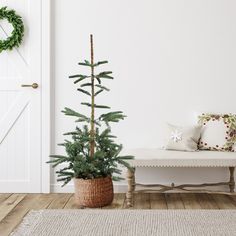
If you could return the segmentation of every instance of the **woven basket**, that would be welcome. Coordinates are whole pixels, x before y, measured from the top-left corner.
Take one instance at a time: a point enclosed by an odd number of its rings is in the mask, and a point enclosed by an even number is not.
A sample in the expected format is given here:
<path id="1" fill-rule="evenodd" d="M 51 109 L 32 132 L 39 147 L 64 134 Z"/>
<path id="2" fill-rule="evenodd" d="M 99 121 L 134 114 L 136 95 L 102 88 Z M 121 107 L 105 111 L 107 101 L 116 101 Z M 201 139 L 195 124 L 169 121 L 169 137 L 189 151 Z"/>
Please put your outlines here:
<path id="1" fill-rule="evenodd" d="M 76 178 L 74 179 L 75 193 L 75 201 L 78 206 L 83 206 L 92 208 L 105 206 L 111 204 L 114 196 L 112 179 L 108 176 L 109 177 L 90 179 L 80 179 Z"/>

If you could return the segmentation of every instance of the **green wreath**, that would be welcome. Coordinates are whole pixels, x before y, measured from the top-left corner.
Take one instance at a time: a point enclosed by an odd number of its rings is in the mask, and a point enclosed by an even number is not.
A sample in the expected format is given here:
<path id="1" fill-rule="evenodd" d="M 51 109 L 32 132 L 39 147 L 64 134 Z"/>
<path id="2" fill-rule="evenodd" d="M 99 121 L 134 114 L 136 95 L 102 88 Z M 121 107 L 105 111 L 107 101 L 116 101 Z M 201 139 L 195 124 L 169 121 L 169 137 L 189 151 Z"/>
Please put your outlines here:
<path id="1" fill-rule="evenodd" d="M 4 50 L 11 50 L 15 47 L 19 47 L 22 41 L 24 34 L 24 25 L 22 19 L 19 15 L 16 14 L 14 10 L 7 10 L 7 7 L 3 7 L 1 8 L 0 9 L 0 20 L 5 19 L 7 19 L 10 24 L 12 24 L 13 28 L 11 35 L 4 40 L 0 40 L 0 53 Z"/>

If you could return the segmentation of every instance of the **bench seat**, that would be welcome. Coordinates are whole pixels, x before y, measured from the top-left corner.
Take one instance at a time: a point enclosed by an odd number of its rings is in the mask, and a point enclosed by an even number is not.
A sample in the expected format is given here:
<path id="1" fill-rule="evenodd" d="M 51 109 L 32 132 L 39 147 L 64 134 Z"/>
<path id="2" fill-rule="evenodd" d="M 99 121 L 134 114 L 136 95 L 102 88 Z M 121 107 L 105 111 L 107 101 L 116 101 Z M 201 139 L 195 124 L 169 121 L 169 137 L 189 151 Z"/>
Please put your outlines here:
<path id="1" fill-rule="evenodd" d="M 230 152 L 208 151 L 202 151 L 190 152 L 176 151 L 157 149 L 133 149 L 126 152 L 130 155 L 135 156 L 135 159 L 129 161 L 130 165 L 134 167 L 232 167 L 236 167 L 236 152 Z"/>

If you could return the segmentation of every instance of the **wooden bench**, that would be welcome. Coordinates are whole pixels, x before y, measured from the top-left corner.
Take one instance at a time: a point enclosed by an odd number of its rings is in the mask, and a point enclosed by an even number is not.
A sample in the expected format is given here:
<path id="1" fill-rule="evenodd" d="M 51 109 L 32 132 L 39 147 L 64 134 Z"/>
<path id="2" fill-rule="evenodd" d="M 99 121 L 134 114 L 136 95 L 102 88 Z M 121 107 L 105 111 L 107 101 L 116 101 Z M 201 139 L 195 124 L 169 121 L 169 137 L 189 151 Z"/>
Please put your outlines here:
<path id="1" fill-rule="evenodd" d="M 139 191 L 134 189 L 137 186 L 145 187 L 149 189 L 138 190 L 143 192 L 150 191 L 154 191 L 154 189 L 158 192 L 163 192 L 173 190 L 192 191 L 196 187 L 218 186 L 222 186 L 227 185 L 229 188 L 229 192 L 225 192 L 221 191 L 219 192 L 202 189 L 197 192 L 211 192 L 216 193 L 233 194 L 235 186 L 234 175 L 234 170 L 236 166 L 236 152 L 228 152 L 206 151 L 186 152 L 176 151 L 172 151 L 157 149 L 133 149 L 126 152 L 135 156 L 135 159 L 128 161 L 133 168 L 133 170 L 128 170 L 127 173 L 128 190 L 126 196 L 127 205 L 132 207 L 133 197 L 133 193 Z M 182 184 L 177 186 L 173 183 L 168 186 L 160 184 L 143 184 L 135 182 L 135 168 L 138 167 L 146 168 L 155 167 L 219 167 L 225 167 L 229 168 L 229 181 L 225 182 L 214 183 L 194 184 Z"/>

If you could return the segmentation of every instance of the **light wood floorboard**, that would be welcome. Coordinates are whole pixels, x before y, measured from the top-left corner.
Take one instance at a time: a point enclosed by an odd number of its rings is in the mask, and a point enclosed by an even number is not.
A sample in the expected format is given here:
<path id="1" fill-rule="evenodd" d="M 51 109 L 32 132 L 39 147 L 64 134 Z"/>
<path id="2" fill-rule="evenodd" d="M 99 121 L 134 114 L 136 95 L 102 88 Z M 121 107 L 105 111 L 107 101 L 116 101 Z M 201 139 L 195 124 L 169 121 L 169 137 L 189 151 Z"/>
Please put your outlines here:
<path id="1" fill-rule="evenodd" d="M 194 193 L 184 194 L 181 193 L 180 196 L 181 198 L 185 209 L 201 209 L 201 206 L 197 199 L 196 195 Z"/>
<path id="2" fill-rule="evenodd" d="M 6 200 L 1 203 L 0 208 L 1 206 L 0 217 L 0 221 L 9 213 L 15 208 L 18 204 L 19 203 L 23 200 L 26 195 L 27 194 L 11 194 L 13 195 L 9 196 Z"/>
<path id="3" fill-rule="evenodd" d="M 164 194 L 158 193 L 153 193 L 151 194 L 150 195 L 150 208 L 153 209 L 167 209 L 167 204 L 166 199 Z"/>
<path id="4" fill-rule="evenodd" d="M 52 201 L 47 208 L 50 209 L 60 209 L 65 208 L 66 204 L 68 204 L 69 200 L 72 198 L 73 194 L 70 193 L 66 194 L 62 194 L 58 193 L 59 194 L 55 194 L 53 195 L 53 199 Z"/>
<path id="5" fill-rule="evenodd" d="M 22 220 L 25 215 L 31 210 L 50 209 L 82 209 L 74 203 L 74 195 L 70 193 L 54 193 L 50 194 L 0 194 L 0 236 L 8 236 Z M 195 193 L 145 193 L 134 194 L 134 206 L 130 209 L 236 209 L 236 197 L 234 196 Z M 119 193 L 120 194 L 115 194 L 113 202 L 110 206 L 103 207 L 102 209 L 126 209 L 127 207 L 125 201 L 125 194 Z"/>
<path id="6" fill-rule="evenodd" d="M 201 207 L 201 209 L 219 209 L 219 208 L 212 196 L 213 195 L 203 194 L 196 194 L 196 198 Z"/>
<path id="7" fill-rule="evenodd" d="M 166 193 L 165 196 L 167 204 L 167 208 L 170 209 L 184 209 L 184 205 L 182 200 L 180 194 L 176 193 Z"/>
<path id="8" fill-rule="evenodd" d="M 9 196 L 13 194 L 0 194 L 0 203 L 4 201 L 8 198 L 11 197 Z"/>
<path id="9" fill-rule="evenodd" d="M 212 196 L 215 201 L 217 205 L 220 209 L 236 209 L 236 205 L 235 203 L 229 196 L 225 195 L 216 195 Z"/>
<path id="10" fill-rule="evenodd" d="M 112 204 L 108 206 L 102 207 L 102 209 L 121 209 L 125 207 L 124 205 L 125 203 L 125 194 L 123 193 L 118 193 L 114 195 L 114 198 Z"/>
<path id="11" fill-rule="evenodd" d="M 66 209 L 79 209 L 77 208 L 81 209 L 83 207 L 78 207 L 75 203 L 74 196 L 73 193 L 63 208 Z"/>

